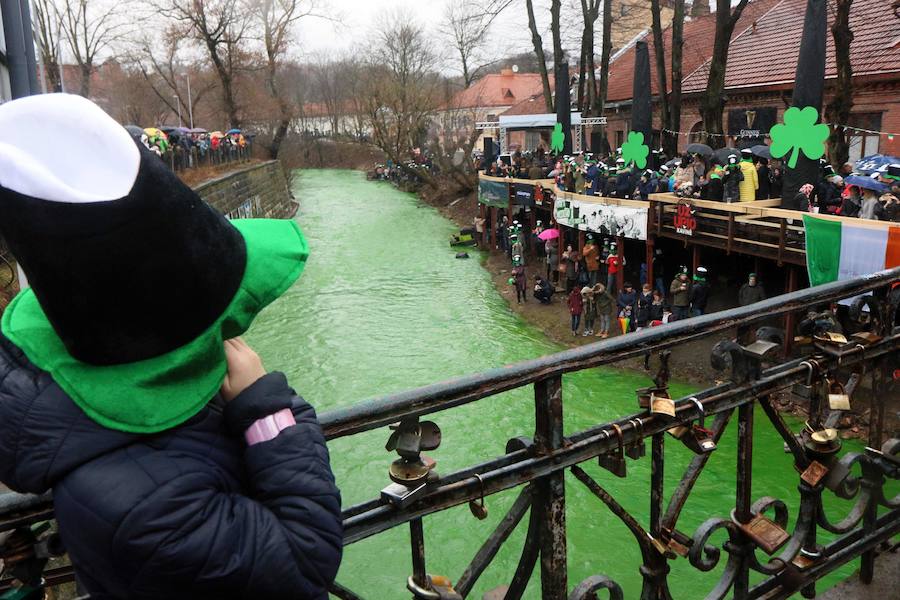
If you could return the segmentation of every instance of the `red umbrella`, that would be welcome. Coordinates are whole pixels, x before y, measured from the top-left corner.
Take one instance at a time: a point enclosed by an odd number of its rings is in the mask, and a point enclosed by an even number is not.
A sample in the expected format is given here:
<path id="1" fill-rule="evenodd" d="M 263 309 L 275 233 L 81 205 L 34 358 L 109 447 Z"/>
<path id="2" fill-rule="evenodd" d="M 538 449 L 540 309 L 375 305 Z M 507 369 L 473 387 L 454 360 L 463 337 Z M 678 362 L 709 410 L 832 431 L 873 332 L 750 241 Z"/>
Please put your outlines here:
<path id="1" fill-rule="evenodd" d="M 560 234 L 558 229 L 545 229 L 537 236 L 543 241 L 547 241 L 558 238 Z"/>

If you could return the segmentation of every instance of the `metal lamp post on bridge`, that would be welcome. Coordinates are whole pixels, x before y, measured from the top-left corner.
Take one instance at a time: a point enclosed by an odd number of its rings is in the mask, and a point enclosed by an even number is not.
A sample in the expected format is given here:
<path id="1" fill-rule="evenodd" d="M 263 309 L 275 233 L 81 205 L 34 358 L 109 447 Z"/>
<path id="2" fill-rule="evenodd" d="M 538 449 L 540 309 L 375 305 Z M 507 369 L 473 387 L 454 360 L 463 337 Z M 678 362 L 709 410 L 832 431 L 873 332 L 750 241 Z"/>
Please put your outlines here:
<path id="1" fill-rule="evenodd" d="M 192 107 L 192 98 L 191 91 L 190 76 L 188 72 L 185 72 L 183 75 L 186 79 L 187 86 L 188 102 L 189 120 L 191 129 L 194 129 L 194 125 Z"/>

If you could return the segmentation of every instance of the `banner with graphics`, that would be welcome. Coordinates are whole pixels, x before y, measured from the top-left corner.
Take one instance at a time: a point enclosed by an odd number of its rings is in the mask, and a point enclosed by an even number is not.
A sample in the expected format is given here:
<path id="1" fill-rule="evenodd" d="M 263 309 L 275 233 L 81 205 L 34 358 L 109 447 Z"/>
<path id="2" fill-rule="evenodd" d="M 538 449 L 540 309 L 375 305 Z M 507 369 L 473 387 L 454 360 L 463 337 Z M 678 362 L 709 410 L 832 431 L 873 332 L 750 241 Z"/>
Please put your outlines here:
<path id="1" fill-rule="evenodd" d="M 535 194 L 536 186 L 533 184 L 515 183 L 515 196 L 514 205 L 530 206 L 535 206 Z"/>
<path id="2" fill-rule="evenodd" d="M 648 208 L 612 205 L 568 199 L 556 198 L 554 213 L 556 219 L 561 225 L 610 236 L 622 236 L 630 239 L 647 240 L 647 222 Z"/>
<path id="3" fill-rule="evenodd" d="M 509 204 L 509 199 L 508 184 L 505 182 L 492 181 L 483 179 L 479 181 L 479 188 L 478 199 L 479 203 L 492 207 L 507 208 Z"/>

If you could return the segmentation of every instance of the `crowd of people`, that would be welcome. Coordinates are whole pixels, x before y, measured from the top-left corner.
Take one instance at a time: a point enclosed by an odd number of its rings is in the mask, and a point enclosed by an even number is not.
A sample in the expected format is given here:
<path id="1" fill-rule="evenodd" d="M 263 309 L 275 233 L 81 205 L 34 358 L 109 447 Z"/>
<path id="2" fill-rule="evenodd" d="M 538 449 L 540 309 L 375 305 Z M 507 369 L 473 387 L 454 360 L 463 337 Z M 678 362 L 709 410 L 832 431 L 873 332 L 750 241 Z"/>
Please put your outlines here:
<path id="1" fill-rule="evenodd" d="M 233 128 L 227 132 L 215 131 L 211 132 L 201 128 L 169 127 L 156 127 L 142 128 L 130 125 L 125 127 L 132 136 L 170 165 L 176 170 L 191 168 L 203 163 L 216 164 L 249 156 L 250 147 L 254 136 Z"/>
<path id="2" fill-rule="evenodd" d="M 745 202 L 782 197 L 784 177 L 781 162 L 759 155 L 767 152 L 750 149 L 725 149 L 713 152 L 692 152 L 670 159 L 660 150 L 651 151 L 647 169 L 638 169 L 633 162 L 626 163 L 620 151 L 596 157 L 588 153 L 553 157 L 540 148 L 534 153 L 517 151 L 512 155 L 482 164 L 486 175 L 532 179 L 552 178 L 560 189 L 575 193 L 607 197 L 648 200 L 652 193 L 673 193 L 680 197 L 727 202 Z M 856 173 L 852 164 L 846 163 L 837 171 L 822 159 L 818 179 L 803 185 L 793 197 L 782 200 L 781 208 L 808 212 L 900 222 L 900 164 L 887 164 L 875 173 Z"/>
<path id="3" fill-rule="evenodd" d="M 568 244 L 560 257 L 558 238 L 542 240 L 540 236 L 545 229 L 539 220 L 531 231 L 518 220 L 509 221 L 509 216 L 502 216 L 498 225 L 496 248 L 507 255 L 513 267 L 507 283 L 515 288 L 517 304 L 527 303 L 529 294 L 542 305 L 552 304 L 555 294 L 563 294 L 573 336 L 593 336 L 605 338 L 616 332 L 623 334 L 671 322 L 700 316 L 706 313 L 711 293 L 708 270 L 701 265 L 692 273 L 683 265 L 671 281 L 667 283 L 664 277 L 663 251 L 657 248 L 652 259 L 653 281 L 649 280 L 647 264 L 641 263 L 639 289 L 626 280 L 618 290 L 619 273 L 625 266 L 625 259 L 619 252 L 615 241 L 588 233 L 580 250 Z M 750 273 L 738 293 L 738 304 L 744 306 L 765 299 L 765 292 L 755 273 Z M 530 291 L 525 263 L 528 255 L 537 257 L 538 263 Z M 475 222 L 478 240 L 484 241 L 484 218 L 476 217 Z"/>

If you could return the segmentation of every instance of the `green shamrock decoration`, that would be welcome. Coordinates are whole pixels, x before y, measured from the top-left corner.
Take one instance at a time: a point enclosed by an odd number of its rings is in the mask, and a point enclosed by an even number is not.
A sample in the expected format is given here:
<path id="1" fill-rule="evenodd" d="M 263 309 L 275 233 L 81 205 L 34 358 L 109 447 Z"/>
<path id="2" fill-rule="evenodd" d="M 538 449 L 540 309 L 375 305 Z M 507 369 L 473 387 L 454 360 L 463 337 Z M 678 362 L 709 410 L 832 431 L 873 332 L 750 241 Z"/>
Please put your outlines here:
<path id="1" fill-rule="evenodd" d="M 784 115 L 784 123 L 773 126 L 770 132 L 772 143 L 770 149 L 771 155 L 776 158 L 782 158 L 791 151 L 791 155 L 786 165 L 790 168 L 795 168 L 801 150 L 808 159 L 817 160 L 825 154 L 825 141 L 828 137 L 830 132 L 828 125 L 817 122 L 819 116 L 816 108 L 808 106 L 802 109 L 795 107 L 789 108 Z"/>
<path id="2" fill-rule="evenodd" d="M 643 133 L 631 131 L 628 134 L 627 142 L 622 145 L 622 157 L 626 165 L 633 160 L 638 168 L 642 169 L 646 167 L 647 161 L 647 157 L 649 153 L 649 147 L 643 143 L 644 139 Z"/>
<path id="3" fill-rule="evenodd" d="M 562 152 L 564 148 L 565 136 L 562 130 L 562 126 L 560 123 L 556 123 L 553 131 L 551 137 L 551 150 L 556 153 Z"/>

